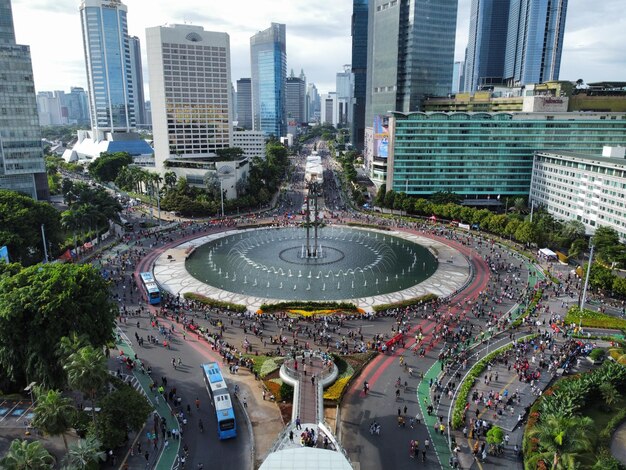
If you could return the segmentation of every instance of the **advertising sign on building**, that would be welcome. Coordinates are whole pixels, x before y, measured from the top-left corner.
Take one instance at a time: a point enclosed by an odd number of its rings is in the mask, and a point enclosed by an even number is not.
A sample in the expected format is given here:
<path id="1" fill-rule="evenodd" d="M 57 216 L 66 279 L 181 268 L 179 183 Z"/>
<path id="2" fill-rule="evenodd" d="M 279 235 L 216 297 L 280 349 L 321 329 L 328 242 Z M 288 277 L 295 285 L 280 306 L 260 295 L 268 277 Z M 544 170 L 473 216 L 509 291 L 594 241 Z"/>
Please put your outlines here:
<path id="1" fill-rule="evenodd" d="M 522 112 L 567 112 L 569 98 L 564 96 L 563 97 L 545 96 L 537 95 L 539 96 L 528 96 L 524 97 Z"/>
<path id="2" fill-rule="evenodd" d="M 374 156 L 381 158 L 388 158 L 388 144 L 389 140 L 388 127 L 388 117 L 384 116 L 374 116 Z"/>

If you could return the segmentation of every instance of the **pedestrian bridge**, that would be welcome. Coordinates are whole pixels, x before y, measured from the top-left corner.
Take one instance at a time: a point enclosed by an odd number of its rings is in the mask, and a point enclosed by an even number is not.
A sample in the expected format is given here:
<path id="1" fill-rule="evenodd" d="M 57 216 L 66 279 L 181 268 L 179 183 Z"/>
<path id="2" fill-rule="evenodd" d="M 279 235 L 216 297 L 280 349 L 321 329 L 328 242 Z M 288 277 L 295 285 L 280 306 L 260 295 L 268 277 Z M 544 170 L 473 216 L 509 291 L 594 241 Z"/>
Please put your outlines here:
<path id="1" fill-rule="evenodd" d="M 331 384 L 337 379 L 338 373 L 337 367 L 329 356 L 307 352 L 286 360 L 281 367 L 280 376 L 283 381 L 294 387 L 292 417 L 291 421 L 280 434 L 266 459 L 259 470 L 270 470 L 286 468 L 298 468 L 305 460 L 309 469 L 321 468 L 336 470 L 349 470 L 353 468 L 344 450 L 340 445 L 324 419 L 323 397 L 324 388 Z M 301 441 L 301 436 L 307 429 L 314 432 L 314 442 L 306 447 Z"/>

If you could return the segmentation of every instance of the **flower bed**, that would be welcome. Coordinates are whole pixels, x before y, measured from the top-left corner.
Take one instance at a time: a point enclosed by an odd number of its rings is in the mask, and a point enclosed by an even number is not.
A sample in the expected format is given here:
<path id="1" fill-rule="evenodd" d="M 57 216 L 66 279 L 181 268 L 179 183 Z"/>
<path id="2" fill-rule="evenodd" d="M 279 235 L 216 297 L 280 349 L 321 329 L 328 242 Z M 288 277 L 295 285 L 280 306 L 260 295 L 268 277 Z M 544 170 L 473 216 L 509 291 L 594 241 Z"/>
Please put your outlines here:
<path id="1" fill-rule="evenodd" d="M 573 306 L 568 311 L 564 320 L 566 324 L 580 324 L 584 327 L 598 328 L 617 329 L 626 330 L 626 319 L 604 314 L 590 309 L 584 309 L 582 312 L 577 306 Z"/>
<path id="2" fill-rule="evenodd" d="M 280 357 L 267 356 L 263 355 L 258 356 L 250 354 L 243 355 L 252 361 L 253 365 L 252 369 L 262 380 L 272 373 L 278 370 L 284 361 L 284 358 Z"/>
<path id="3" fill-rule="evenodd" d="M 188 300 L 192 300 L 212 307 L 225 308 L 238 312 L 246 312 L 246 306 L 238 304 L 216 300 L 197 293 L 188 292 L 183 294 L 183 297 Z"/>
<path id="4" fill-rule="evenodd" d="M 303 301 L 289 301 L 270 304 L 262 304 L 258 313 L 281 311 L 298 310 L 306 312 L 317 311 L 332 310 L 343 313 L 363 313 L 363 310 L 358 308 L 355 304 L 347 302 L 325 302 Z"/>
<path id="5" fill-rule="evenodd" d="M 416 305 L 422 304 L 434 301 L 439 297 L 434 294 L 431 293 L 418 297 L 413 298 L 402 301 L 391 303 L 378 305 L 373 307 L 374 311 L 377 312 L 395 308 L 399 308 Z"/>
<path id="6" fill-rule="evenodd" d="M 323 399 L 334 404 L 339 403 L 353 379 L 357 377 L 363 369 L 378 353 L 369 351 L 369 352 L 343 356 L 334 355 L 335 364 L 338 368 L 338 376 L 336 380 L 324 393 Z"/>

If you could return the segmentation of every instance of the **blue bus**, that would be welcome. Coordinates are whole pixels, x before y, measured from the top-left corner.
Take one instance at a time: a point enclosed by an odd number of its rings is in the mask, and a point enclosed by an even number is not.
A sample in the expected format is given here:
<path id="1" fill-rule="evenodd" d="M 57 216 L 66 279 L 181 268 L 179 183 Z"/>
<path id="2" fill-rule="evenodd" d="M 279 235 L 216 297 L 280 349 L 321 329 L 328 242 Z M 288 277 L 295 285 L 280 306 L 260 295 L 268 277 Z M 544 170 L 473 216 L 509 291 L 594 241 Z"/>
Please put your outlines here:
<path id="1" fill-rule="evenodd" d="M 141 272 L 140 275 L 142 285 L 146 298 L 151 305 L 158 304 L 161 302 L 161 294 L 157 284 L 151 272 Z"/>
<path id="2" fill-rule="evenodd" d="M 215 410 L 217 422 L 217 431 L 219 439 L 223 440 L 236 437 L 236 423 L 233 405 L 231 399 L 227 386 L 217 362 L 212 362 L 201 365 L 206 388 L 209 394 Z"/>

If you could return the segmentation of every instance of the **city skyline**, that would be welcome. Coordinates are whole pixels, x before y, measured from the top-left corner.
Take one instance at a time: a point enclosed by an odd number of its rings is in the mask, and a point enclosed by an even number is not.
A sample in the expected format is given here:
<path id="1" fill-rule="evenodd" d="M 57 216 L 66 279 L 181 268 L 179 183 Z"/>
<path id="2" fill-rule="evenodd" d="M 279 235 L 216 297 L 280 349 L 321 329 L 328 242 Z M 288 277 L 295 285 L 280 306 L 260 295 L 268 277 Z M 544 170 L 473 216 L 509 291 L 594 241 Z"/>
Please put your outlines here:
<path id="1" fill-rule="evenodd" d="M 351 51 L 350 25 L 352 12 L 352 1 L 328 2 L 322 5 L 286 3 L 278 8 L 267 0 L 217 4 L 204 14 L 205 5 L 198 0 L 188 0 L 183 7 L 160 0 L 155 0 L 150 10 L 143 9 L 140 0 L 125 0 L 129 10 L 129 34 L 137 36 L 144 42 L 146 27 L 187 22 L 204 28 L 209 31 L 226 32 L 231 36 L 232 64 L 232 80 L 250 76 L 249 38 L 272 21 L 287 24 L 287 41 L 288 69 L 305 70 L 308 81 L 315 83 L 321 92 L 333 91 L 335 75 L 345 63 L 350 63 Z M 71 86 L 87 87 L 80 29 L 79 0 L 13 0 L 13 12 L 18 43 L 31 45 L 36 91 L 67 90 Z M 589 11 L 584 0 L 570 0 L 569 4 L 560 79 L 574 81 L 581 78 L 589 82 L 604 80 L 619 80 L 626 76 L 626 64 L 622 58 L 620 50 L 621 39 L 626 39 L 626 32 L 619 22 L 606 22 L 619 5 L 618 0 L 606 0 Z M 470 0 L 460 0 L 456 31 L 455 60 L 462 60 L 468 36 Z M 147 88 L 148 80 L 145 54 L 143 50 L 144 82 Z M 53 32 L 49 25 L 60 25 Z M 39 34 L 43 30 L 50 30 L 51 34 Z"/>

